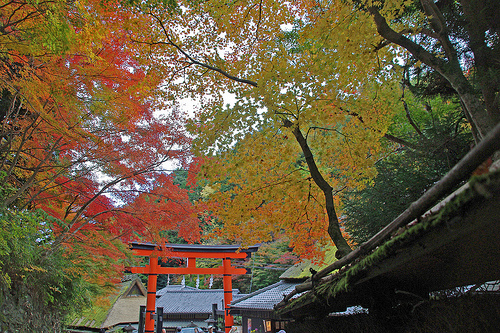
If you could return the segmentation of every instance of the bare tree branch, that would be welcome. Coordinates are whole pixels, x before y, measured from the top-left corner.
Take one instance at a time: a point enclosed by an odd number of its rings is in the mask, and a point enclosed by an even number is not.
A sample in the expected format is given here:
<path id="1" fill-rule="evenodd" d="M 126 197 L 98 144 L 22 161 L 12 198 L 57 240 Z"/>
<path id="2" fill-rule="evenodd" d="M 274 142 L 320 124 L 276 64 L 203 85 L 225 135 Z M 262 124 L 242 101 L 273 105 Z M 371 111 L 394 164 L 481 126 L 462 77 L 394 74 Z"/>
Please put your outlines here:
<path id="1" fill-rule="evenodd" d="M 239 78 L 230 74 L 225 71 L 221 69 L 199 61 L 192 57 L 171 39 L 169 34 L 161 19 L 153 14 L 149 14 L 157 20 L 163 30 L 164 34 L 168 41 L 168 44 L 172 46 L 185 57 L 193 64 L 200 66 L 213 71 L 217 72 L 221 74 L 227 78 L 234 81 L 251 85 L 255 87 L 259 86 L 255 83 L 257 82 L 246 79 Z"/>

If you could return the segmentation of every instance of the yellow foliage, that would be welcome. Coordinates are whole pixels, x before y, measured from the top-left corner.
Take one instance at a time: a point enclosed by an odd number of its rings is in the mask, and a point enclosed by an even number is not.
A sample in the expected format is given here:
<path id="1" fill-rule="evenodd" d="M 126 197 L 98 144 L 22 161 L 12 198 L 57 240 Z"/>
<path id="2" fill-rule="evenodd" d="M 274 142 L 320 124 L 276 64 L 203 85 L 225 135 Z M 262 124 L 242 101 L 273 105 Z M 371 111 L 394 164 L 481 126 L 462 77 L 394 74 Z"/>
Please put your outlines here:
<path id="1" fill-rule="evenodd" d="M 30 265 L 29 267 L 25 267 L 22 269 L 28 272 L 35 272 L 33 271 L 40 272 L 47 272 L 47 270 L 43 268 L 38 266 Z"/>
<path id="2" fill-rule="evenodd" d="M 398 86 L 399 68 L 393 64 L 394 56 L 399 54 L 397 49 L 383 48 L 374 50 L 381 41 L 371 17 L 342 1 L 300 1 L 286 2 L 267 0 L 257 3 L 244 0 L 231 5 L 224 1 L 215 0 L 190 9 L 182 19 L 169 17 L 165 22 L 182 25 L 184 29 L 204 33 L 183 36 L 182 45 L 194 57 L 198 55 L 234 77 L 256 81 L 256 88 L 224 78 L 217 72 L 204 72 L 205 87 L 201 90 L 219 96 L 227 89 L 236 96 L 235 106 L 221 106 L 219 98 L 205 101 L 189 128 L 196 134 L 194 145 L 198 154 L 209 156 L 200 175 L 210 182 L 203 192 L 208 198 L 209 209 L 224 225 L 216 232 L 226 238 L 249 244 L 286 236 L 298 253 L 306 253 L 315 243 L 328 244 L 327 223 L 323 193 L 313 182 L 302 152 L 292 133 L 293 127 L 284 127 L 285 120 L 299 127 L 305 137 L 320 171 L 335 193 L 345 188 L 361 188 L 376 175 L 374 164 L 385 148 L 379 143 L 390 124 L 401 93 Z M 409 2 L 385 1 L 384 10 L 398 16 Z M 225 58 L 217 58 L 212 50 L 223 50 Z"/>

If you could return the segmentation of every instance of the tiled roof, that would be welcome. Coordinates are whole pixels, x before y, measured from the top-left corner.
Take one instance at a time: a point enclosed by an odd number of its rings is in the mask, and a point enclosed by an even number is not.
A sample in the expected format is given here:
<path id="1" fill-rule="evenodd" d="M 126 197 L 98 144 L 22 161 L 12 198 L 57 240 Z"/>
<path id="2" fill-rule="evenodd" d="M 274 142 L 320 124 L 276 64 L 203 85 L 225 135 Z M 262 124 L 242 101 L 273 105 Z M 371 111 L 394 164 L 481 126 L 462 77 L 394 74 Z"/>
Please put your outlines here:
<path id="1" fill-rule="evenodd" d="M 200 290 L 197 288 L 188 286 L 178 285 L 169 285 L 161 289 L 156 292 L 156 296 L 159 297 L 165 293 L 167 292 L 178 291 L 185 291 L 183 292 L 191 291 L 195 291 Z"/>
<path id="2" fill-rule="evenodd" d="M 219 309 L 223 309 L 224 289 L 199 289 L 193 288 L 186 290 L 176 290 L 164 292 L 160 297 L 156 299 L 156 307 L 163 307 L 164 313 L 204 313 L 208 314 L 212 313 L 212 304 L 217 304 Z M 241 296 L 238 289 L 233 289 L 233 300 Z"/>
<path id="3" fill-rule="evenodd" d="M 283 300 L 284 296 L 292 292 L 296 286 L 302 282 L 307 278 L 311 276 L 311 268 L 318 271 L 337 260 L 335 257 L 336 248 L 332 245 L 325 247 L 325 255 L 324 262 L 318 265 L 309 260 L 303 260 L 286 270 L 280 277 L 281 281 L 269 286 L 256 291 L 239 299 L 235 300 L 230 304 L 232 309 L 259 310 L 270 311 L 274 309 L 274 306 Z M 301 294 L 299 294 L 294 297 L 297 297 Z"/>
<path id="4" fill-rule="evenodd" d="M 208 325 L 205 321 L 201 319 L 197 320 L 196 319 L 187 321 L 188 320 L 171 320 L 167 319 L 163 321 L 163 327 L 166 328 L 187 327 L 188 324 L 193 325 L 193 324 L 198 327 L 207 327 Z"/>
<path id="5" fill-rule="evenodd" d="M 256 291 L 241 298 L 237 300 L 234 300 L 231 304 L 231 308 L 243 309 L 262 310 L 273 310 L 275 304 L 279 303 L 283 298 L 284 296 L 292 291 L 298 283 L 282 281 L 274 284 Z"/>

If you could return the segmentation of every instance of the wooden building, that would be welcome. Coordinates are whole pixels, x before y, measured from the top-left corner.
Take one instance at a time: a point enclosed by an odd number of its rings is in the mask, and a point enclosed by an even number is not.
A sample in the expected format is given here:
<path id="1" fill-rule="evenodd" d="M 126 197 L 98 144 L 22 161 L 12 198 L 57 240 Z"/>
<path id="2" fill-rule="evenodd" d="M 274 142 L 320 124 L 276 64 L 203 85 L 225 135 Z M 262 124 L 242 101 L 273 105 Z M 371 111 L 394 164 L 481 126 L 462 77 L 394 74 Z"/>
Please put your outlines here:
<path id="1" fill-rule="evenodd" d="M 240 315 L 242 318 L 242 333 L 249 333 L 253 331 L 260 333 L 275 333 L 285 328 L 285 325 L 290 321 L 289 317 L 279 315 L 274 310 L 275 305 L 282 301 L 284 296 L 295 290 L 295 286 L 303 282 L 311 276 L 311 270 L 320 270 L 324 265 L 315 265 L 309 260 L 303 260 L 288 269 L 280 276 L 280 281 L 274 284 L 235 300 L 231 304 L 231 308 L 230 312 L 234 315 Z M 336 260 L 334 256 L 336 249 L 333 245 L 327 248 L 325 255 L 325 262 L 331 262 Z"/>
<path id="2" fill-rule="evenodd" d="M 187 286 L 171 285 L 162 289 L 157 292 L 156 307 L 163 307 L 163 327 L 168 331 L 175 331 L 175 327 L 181 327 L 194 326 L 206 328 L 210 325 L 206 322 L 213 313 L 214 303 L 219 310 L 224 309 L 224 289 L 199 289 Z M 246 295 L 240 293 L 238 289 L 233 289 L 233 299 L 236 300 Z"/>

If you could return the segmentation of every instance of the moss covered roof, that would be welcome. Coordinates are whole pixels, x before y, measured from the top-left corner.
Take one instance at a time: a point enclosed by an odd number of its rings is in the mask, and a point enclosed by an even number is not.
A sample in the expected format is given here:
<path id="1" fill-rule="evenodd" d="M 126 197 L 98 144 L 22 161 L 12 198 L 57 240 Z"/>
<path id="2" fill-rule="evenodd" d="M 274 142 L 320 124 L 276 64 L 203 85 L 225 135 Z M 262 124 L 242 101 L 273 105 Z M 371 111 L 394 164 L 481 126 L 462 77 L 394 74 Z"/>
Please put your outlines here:
<path id="1" fill-rule="evenodd" d="M 440 229 L 449 230 L 451 224 L 455 228 L 462 228 L 456 223 L 461 220 L 461 215 L 468 213 L 473 204 L 484 203 L 488 198 L 496 211 L 498 206 L 498 192 L 500 192 L 500 170 L 484 175 L 474 177 L 469 181 L 469 185 L 449 200 L 438 211 L 423 217 L 420 221 L 412 223 L 402 228 L 391 238 L 364 257 L 359 259 L 335 274 L 330 275 L 326 281 L 318 282 L 313 291 L 307 292 L 289 302 L 277 311 L 281 314 L 295 312 L 305 306 L 316 304 L 335 303 L 334 299 L 342 295 L 350 292 L 355 284 L 362 279 L 366 279 L 370 272 L 379 269 L 388 258 L 393 258 L 409 248 L 409 244 L 418 243 L 423 235 L 427 235 Z M 477 223 L 473 220 L 467 222 L 467 228 L 472 223 Z M 483 254 L 489 252 L 483 250 Z"/>
<path id="2" fill-rule="evenodd" d="M 95 303 L 92 307 L 73 317 L 70 321 L 70 326 L 76 327 L 95 328 L 99 328 L 111 326 L 105 323 L 113 320 L 112 316 L 115 309 L 114 308 L 120 299 L 126 297 L 129 293 L 134 294 L 129 298 L 135 303 L 145 303 L 146 295 L 146 291 L 138 278 L 135 278 L 118 284 L 116 291 L 111 293 L 103 300 Z M 134 313 L 137 312 L 137 318 L 138 316 L 138 307 L 137 309 L 133 309 Z M 142 296 L 137 294 L 139 291 Z"/>
<path id="3" fill-rule="evenodd" d="M 323 263 L 316 264 L 312 260 L 306 259 L 299 262 L 286 270 L 280 277 L 280 279 L 285 280 L 304 280 L 312 276 L 311 269 L 318 271 L 324 268 L 337 260 L 335 257 L 336 247 L 332 245 L 325 247 L 325 255 Z"/>

